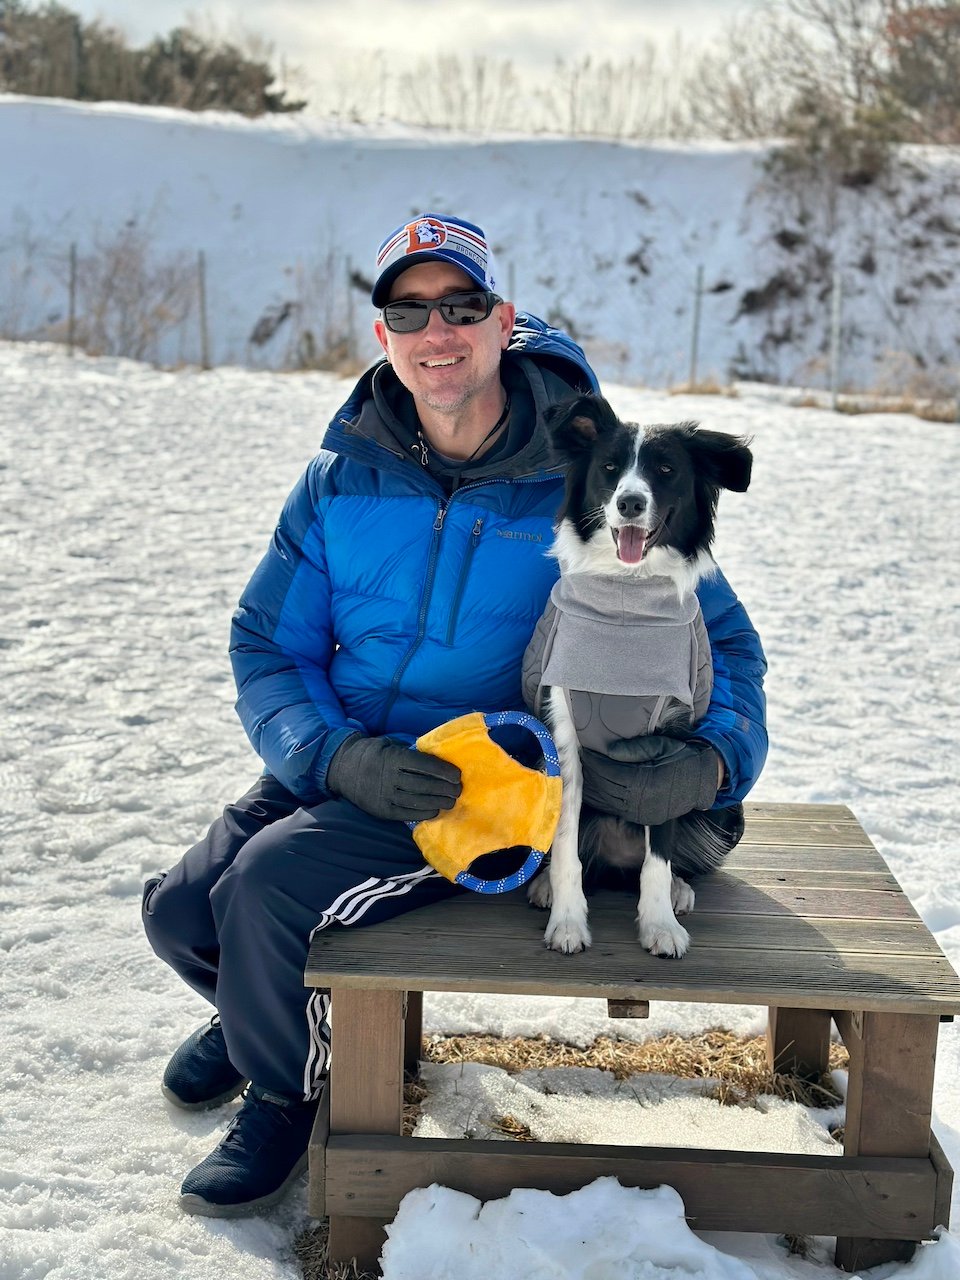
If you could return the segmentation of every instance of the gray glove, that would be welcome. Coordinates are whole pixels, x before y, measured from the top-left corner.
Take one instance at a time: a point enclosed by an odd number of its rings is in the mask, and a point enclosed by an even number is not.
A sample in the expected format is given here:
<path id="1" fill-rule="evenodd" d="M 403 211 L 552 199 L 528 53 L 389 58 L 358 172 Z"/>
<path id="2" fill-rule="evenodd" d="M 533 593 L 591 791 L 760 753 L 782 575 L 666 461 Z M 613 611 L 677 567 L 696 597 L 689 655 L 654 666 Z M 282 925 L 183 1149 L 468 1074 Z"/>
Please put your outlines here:
<path id="1" fill-rule="evenodd" d="M 711 809 L 718 791 L 718 753 L 709 743 L 699 739 L 682 740 L 655 734 L 616 741 L 609 746 L 609 756 L 588 750 L 582 752 L 584 802 L 603 813 L 645 825 L 655 826 L 693 811 Z"/>
<path id="2" fill-rule="evenodd" d="M 366 737 L 358 734 L 345 740 L 333 755 L 327 774 L 327 788 L 376 818 L 415 822 L 435 817 L 442 810 L 451 810 L 461 791 L 460 770 L 454 765 L 435 756 L 419 751 L 388 737 Z"/>

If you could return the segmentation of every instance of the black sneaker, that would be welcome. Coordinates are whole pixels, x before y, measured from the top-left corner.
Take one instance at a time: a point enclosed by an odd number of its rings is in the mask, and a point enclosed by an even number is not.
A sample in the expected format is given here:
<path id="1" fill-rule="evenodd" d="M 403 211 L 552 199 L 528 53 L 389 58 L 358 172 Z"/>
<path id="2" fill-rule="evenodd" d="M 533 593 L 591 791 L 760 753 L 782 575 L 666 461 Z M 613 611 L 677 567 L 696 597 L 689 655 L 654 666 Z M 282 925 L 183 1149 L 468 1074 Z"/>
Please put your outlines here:
<path id="1" fill-rule="evenodd" d="M 251 1085 L 245 1095 L 244 1102 L 217 1148 L 187 1175 L 181 1187 L 180 1206 L 187 1213 L 215 1217 L 239 1217 L 270 1207 L 278 1202 L 306 1166 L 308 1144 L 317 1108 L 317 1102 L 302 1102 Z"/>
<path id="2" fill-rule="evenodd" d="M 230 1062 L 218 1014 L 210 1022 L 187 1038 L 172 1055 L 164 1073 L 161 1086 L 162 1093 L 172 1103 L 181 1109 L 196 1110 L 216 1107 L 236 1097 L 248 1083 Z"/>

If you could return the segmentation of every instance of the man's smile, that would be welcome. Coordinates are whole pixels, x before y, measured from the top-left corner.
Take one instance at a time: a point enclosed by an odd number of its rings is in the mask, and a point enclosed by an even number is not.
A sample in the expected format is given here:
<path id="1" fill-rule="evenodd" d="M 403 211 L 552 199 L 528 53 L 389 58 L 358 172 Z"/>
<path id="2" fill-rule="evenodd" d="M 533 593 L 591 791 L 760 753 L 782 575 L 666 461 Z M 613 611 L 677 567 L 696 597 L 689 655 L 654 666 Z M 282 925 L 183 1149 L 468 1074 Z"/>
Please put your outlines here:
<path id="1" fill-rule="evenodd" d="M 450 366 L 457 364 L 464 360 L 466 356 L 447 356 L 443 357 L 432 357 L 421 361 L 421 365 L 426 368 L 438 368 Z"/>

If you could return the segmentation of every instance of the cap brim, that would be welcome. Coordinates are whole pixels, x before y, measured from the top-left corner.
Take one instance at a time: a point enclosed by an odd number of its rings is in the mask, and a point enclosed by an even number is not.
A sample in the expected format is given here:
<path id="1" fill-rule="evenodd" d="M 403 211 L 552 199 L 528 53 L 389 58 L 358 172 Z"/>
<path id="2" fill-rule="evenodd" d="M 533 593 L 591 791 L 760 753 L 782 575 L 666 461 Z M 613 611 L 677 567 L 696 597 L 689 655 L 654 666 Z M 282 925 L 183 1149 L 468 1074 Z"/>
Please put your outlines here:
<path id="1" fill-rule="evenodd" d="M 434 261 L 440 261 L 456 267 L 469 277 L 482 289 L 487 290 L 487 283 L 479 268 L 470 269 L 460 256 L 444 253 L 442 249 L 433 249 L 408 254 L 387 266 L 377 280 L 372 290 L 371 297 L 374 307 L 382 308 L 388 301 L 391 288 L 397 277 L 410 268 L 423 263 Z"/>

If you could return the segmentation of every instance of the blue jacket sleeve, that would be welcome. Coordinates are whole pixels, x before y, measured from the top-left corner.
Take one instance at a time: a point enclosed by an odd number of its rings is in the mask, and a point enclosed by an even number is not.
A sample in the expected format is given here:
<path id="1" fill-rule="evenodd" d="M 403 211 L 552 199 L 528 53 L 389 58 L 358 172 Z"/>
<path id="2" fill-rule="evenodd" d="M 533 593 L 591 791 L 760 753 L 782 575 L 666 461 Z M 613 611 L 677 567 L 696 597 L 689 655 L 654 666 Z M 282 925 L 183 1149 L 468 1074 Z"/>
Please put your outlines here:
<path id="1" fill-rule="evenodd" d="M 270 546 L 243 593 L 232 623 L 230 654 L 238 692 L 236 709 L 251 743 L 271 774 L 306 803 L 323 798 L 330 759 L 341 742 L 363 726 L 347 717 L 329 681 L 328 670 L 335 647 L 331 624 L 330 585 L 325 556 L 322 500 L 331 457 L 323 454 L 312 462 L 286 502 Z"/>
<path id="2" fill-rule="evenodd" d="M 726 779 L 718 795 L 715 807 L 723 807 L 745 798 L 760 774 L 767 752 L 763 679 L 767 666 L 759 638 L 745 610 L 719 569 L 716 574 L 702 580 L 697 591 L 710 642 L 714 671 L 713 689 L 708 710 L 695 730 L 696 736 L 709 742 L 722 757 L 726 768 Z"/>

